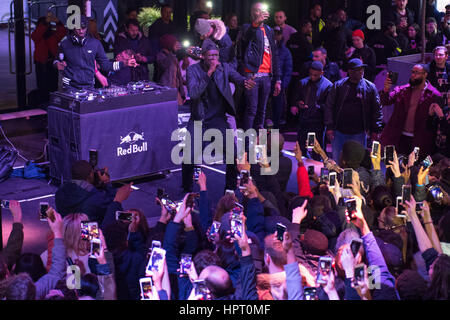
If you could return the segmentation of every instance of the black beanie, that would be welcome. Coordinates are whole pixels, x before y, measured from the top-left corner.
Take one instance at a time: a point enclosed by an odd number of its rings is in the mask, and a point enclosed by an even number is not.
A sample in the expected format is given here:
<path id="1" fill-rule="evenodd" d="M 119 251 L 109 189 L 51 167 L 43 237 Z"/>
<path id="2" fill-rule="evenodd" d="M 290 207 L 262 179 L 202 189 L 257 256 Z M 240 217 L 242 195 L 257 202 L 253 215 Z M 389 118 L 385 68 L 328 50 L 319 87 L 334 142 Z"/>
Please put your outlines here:
<path id="1" fill-rule="evenodd" d="M 90 174 L 93 169 L 89 162 L 88 162 L 84 160 L 80 160 L 75 162 L 72 166 L 71 171 L 73 181 L 74 180 L 87 180 Z"/>
<path id="2" fill-rule="evenodd" d="M 361 164 L 364 159 L 366 151 L 365 150 L 364 146 L 362 145 L 358 142 L 352 140 L 348 140 L 343 146 L 342 153 L 342 160 L 345 161 L 345 164 L 347 168 L 351 168 L 355 169 L 359 168 Z"/>

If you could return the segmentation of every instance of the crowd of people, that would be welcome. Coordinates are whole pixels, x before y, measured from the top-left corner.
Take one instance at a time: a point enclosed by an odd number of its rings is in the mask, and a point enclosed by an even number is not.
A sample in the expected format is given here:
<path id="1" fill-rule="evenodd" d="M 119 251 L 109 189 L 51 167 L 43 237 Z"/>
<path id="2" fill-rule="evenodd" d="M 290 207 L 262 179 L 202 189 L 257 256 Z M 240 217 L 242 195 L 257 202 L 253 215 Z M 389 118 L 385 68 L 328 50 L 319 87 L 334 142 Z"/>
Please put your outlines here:
<path id="1" fill-rule="evenodd" d="M 117 189 L 112 188 L 108 172 L 95 170 L 87 161 L 76 161 L 72 167 L 72 180 L 59 188 L 55 196 L 56 207 L 46 210 L 49 227 L 48 250 L 40 255 L 21 252 L 24 236 L 20 204 L 16 201 L 9 202 L 14 224 L 6 247 L 0 256 L 0 298 L 8 300 L 108 300 L 448 300 L 450 296 L 450 176 L 448 92 L 450 68 L 447 48 L 450 25 L 450 5 L 445 14 L 434 13 L 427 20 L 427 43 L 421 43 L 419 28 L 405 0 L 397 0 L 380 32 L 367 37 L 363 22 L 347 19 L 345 9 L 340 9 L 323 20 L 320 4 L 312 5 L 308 19 L 300 23 L 298 30 L 288 25 L 284 11 L 275 12 L 275 28 L 266 25 L 270 13 L 263 3 L 252 5 L 250 23 L 240 26 L 234 14 L 227 15 L 225 22 L 210 19 L 207 11 L 198 10 L 190 19 L 194 47 L 183 50 L 170 18 L 171 6 L 162 7 L 162 17 L 149 29 L 149 39 L 144 36 L 133 11 L 116 38 L 114 62 L 108 60 L 100 41 L 86 34 L 89 21 L 83 18 L 81 28 L 74 30 L 44 57 L 35 58 L 49 73 L 54 63 L 63 74 L 65 88 L 92 88 L 96 77 L 100 85 L 148 79 L 147 64 L 155 64 L 155 81 L 178 89 L 178 103 L 191 105 L 190 132 L 194 121 L 202 121 L 205 128 L 277 129 L 290 119 L 295 119 L 298 140 L 294 151 L 297 167 L 282 152 L 285 138 L 280 134 L 277 146 L 267 145 L 267 154 L 279 153 L 279 171 L 274 175 L 262 175 L 260 168 L 264 163 L 250 164 L 246 154 L 234 165 L 227 165 L 226 192 L 217 203 L 209 203 L 207 175 L 184 163 L 182 186 L 187 193 L 182 202 L 173 205 L 162 191 L 155 200 L 162 206 L 159 221 L 151 228 L 141 209 L 121 207 L 132 191 L 132 183 Z M 412 68 L 409 83 L 395 87 L 395 73 L 389 73 L 380 92 L 372 82 L 389 57 L 419 52 L 422 45 L 434 55 L 431 64 L 417 64 Z M 79 286 L 68 286 L 66 269 L 69 264 L 80 269 Z M 305 156 L 323 162 L 320 176 L 305 167 Z M 63 33 L 61 25 L 59 30 L 45 31 L 48 47 L 58 43 Z M 392 117 L 383 125 L 382 105 L 394 105 Z M 297 191 L 288 190 L 287 185 L 293 169 L 297 174 Z M 84 45 L 96 54 L 82 60 Z M 309 133 L 316 133 L 311 147 L 306 144 Z M 273 114 L 265 117 L 270 100 Z M 53 18 L 40 22 L 48 25 Z M 328 142 L 333 150 L 327 152 Z"/>

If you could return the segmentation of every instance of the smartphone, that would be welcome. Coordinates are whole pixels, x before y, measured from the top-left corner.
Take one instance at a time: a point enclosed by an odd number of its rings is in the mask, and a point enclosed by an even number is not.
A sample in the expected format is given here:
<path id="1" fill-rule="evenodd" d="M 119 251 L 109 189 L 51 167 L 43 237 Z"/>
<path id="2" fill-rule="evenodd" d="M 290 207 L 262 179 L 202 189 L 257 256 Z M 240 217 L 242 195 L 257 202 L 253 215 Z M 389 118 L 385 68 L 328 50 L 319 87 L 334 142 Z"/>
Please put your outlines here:
<path id="1" fill-rule="evenodd" d="M 354 256 L 355 258 L 358 253 L 362 244 L 362 241 L 359 239 L 353 239 L 350 245 L 353 256 Z"/>
<path id="2" fill-rule="evenodd" d="M 144 277 L 146 278 L 141 278 L 139 279 L 141 294 L 141 300 L 151 300 L 153 285 L 153 281 L 151 277 Z"/>
<path id="3" fill-rule="evenodd" d="M 2 200 L 1 203 L 1 207 L 5 209 L 9 209 L 10 203 L 10 201 L 8 200 Z"/>
<path id="4" fill-rule="evenodd" d="M 424 160 L 423 159 L 422 165 L 424 168 L 424 170 L 430 167 L 433 163 L 431 156 L 428 155 Z"/>
<path id="5" fill-rule="evenodd" d="M 366 267 L 365 264 L 359 264 L 354 267 L 354 277 L 352 281 L 352 287 L 357 287 L 359 282 L 364 282 L 365 280 Z"/>
<path id="6" fill-rule="evenodd" d="M 98 151 L 94 149 L 90 149 L 89 152 L 89 161 L 90 165 L 94 168 L 96 168 L 98 164 Z"/>
<path id="7" fill-rule="evenodd" d="M 257 163 L 261 162 L 264 156 L 264 150 L 265 146 L 263 145 L 255 145 L 255 155 Z"/>
<path id="8" fill-rule="evenodd" d="M 396 84 L 398 80 L 399 73 L 398 72 L 390 71 L 388 72 L 388 76 L 392 83 L 392 85 L 396 85 Z"/>
<path id="9" fill-rule="evenodd" d="M 192 255 L 188 254 L 181 254 L 180 265 L 180 274 L 183 275 L 187 275 L 187 274 L 186 270 L 189 270 L 191 268 L 192 260 Z"/>
<path id="10" fill-rule="evenodd" d="M 315 138 L 316 136 L 314 132 L 309 132 L 307 135 L 307 148 L 308 150 L 312 150 L 314 148 Z"/>
<path id="11" fill-rule="evenodd" d="M 337 174 L 336 172 L 331 172 L 329 175 L 328 180 L 329 178 L 329 188 L 335 188 L 336 184 Z"/>
<path id="12" fill-rule="evenodd" d="M 181 201 L 176 202 L 176 212 L 178 212 L 181 207 L 182 203 L 183 205 L 183 200 L 179 200 Z"/>
<path id="13" fill-rule="evenodd" d="M 309 176 L 313 176 L 315 173 L 315 167 L 313 166 L 308 166 L 308 174 Z"/>
<path id="14" fill-rule="evenodd" d="M 349 218 L 351 220 L 355 220 L 356 218 L 354 215 L 355 210 L 356 212 L 356 200 L 353 198 L 344 198 L 344 202 L 346 209 L 346 214 Z"/>
<path id="15" fill-rule="evenodd" d="M 155 248 L 161 248 L 161 242 L 156 240 L 154 240 L 152 241 L 152 245 L 151 249 L 153 250 Z"/>
<path id="16" fill-rule="evenodd" d="M 101 240 L 95 238 L 90 241 L 91 244 L 90 257 L 91 258 L 97 259 L 96 258 L 95 254 L 100 254 L 101 244 Z"/>
<path id="17" fill-rule="evenodd" d="M 380 143 L 377 141 L 373 141 L 372 145 L 371 156 L 373 158 L 377 158 L 377 155 L 379 151 L 380 147 Z"/>
<path id="18" fill-rule="evenodd" d="M 328 275 L 331 270 L 332 264 L 332 258 L 328 256 L 324 256 L 319 258 L 318 269 L 316 283 L 322 284 L 326 284 L 326 281 L 323 280 L 323 276 L 326 275 Z"/>
<path id="19" fill-rule="evenodd" d="M 39 219 L 42 221 L 47 221 L 47 211 L 49 207 L 49 206 L 48 202 L 40 202 L 39 205 Z"/>
<path id="20" fill-rule="evenodd" d="M 411 185 L 403 185 L 402 188 L 402 202 L 405 203 L 405 201 L 411 201 Z"/>
<path id="21" fill-rule="evenodd" d="M 177 204 L 171 200 L 166 196 L 160 199 L 162 204 L 163 204 L 167 211 L 172 214 L 176 214 L 176 212 Z"/>
<path id="22" fill-rule="evenodd" d="M 353 169 L 346 168 L 348 169 L 344 169 L 343 176 L 343 188 L 351 188 L 350 186 L 352 183 Z"/>
<path id="23" fill-rule="evenodd" d="M 423 209 L 423 202 L 417 202 L 416 205 L 416 212 L 421 212 Z"/>
<path id="24" fill-rule="evenodd" d="M 394 156 L 395 146 L 391 145 L 387 145 L 389 146 L 385 146 L 384 151 L 384 161 L 385 165 L 390 165 L 390 161 L 394 162 Z"/>
<path id="25" fill-rule="evenodd" d="M 304 287 L 304 294 L 305 300 L 318 300 L 317 288 L 315 287 Z"/>
<path id="26" fill-rule="evenodd" d="M 164 189 L 162 188 L 158 188 L 157 191 L 157 198 L 161 200 L 163 198 L 167 196 L 167 194 L 166 194 Z M 160 204 L 157 202 L 156 200 L 156 204 Z"/>
<path id="27" fill-rule="evenodd" d="M 240 173 L 240 184 L 239 189 L 243 190 L 247 188 L 244 185 L 249 183 L 250 175 L 248 171 L 246 170 L 242 170 Z"/>
<path id="28" fill-rule="evenodd" d="M 208 238 L 212 241 L 213 241 L 215 236 L 219 231 L 221 224 L 221 223 L 217 221 L 213 221 L 212 225 L 211 226 L 209 234 L 208 233 Z"/>
<path id="29" fill-rule="evenodd" d="M 152 252 L 147 266 L 147 270 L 149 273 L 153 272 L 152 269 L 161 270 L 163 267 L 166 252 L 167 251 L 161 248 L 155 247 L 152 249 Z"/>
<path id="30" fill-rule="evenodd" d="M 210 293 L 210 291 L 208 287 L 207 287 L 204 279 L 199 279 L 201 280 L 194 280 L 193 285 L 195 295 L 201 295 L 203 296 L 202 300 L 207 300 Z"/>
<path id="31" fill-rule="evenodd" d="M 328 179 L 329 174 L 329 170 L 327 168 L 323 167 L 322 166 L 320 173 L 320 180 L 323 181 L 327 181 Z"/>
<path id="32" fill-rule="evenodd" d="M 81 236 L 82 240 L 92 241 L 94 239 L 99 239 L 99 233 L 98 226 L 97 222 L 81 221 Z"/>
<path id="33" fill-rule="evenodd" d="M 225 194 L 235 195 L 234 191 L 229 189 L 226 189 Z"/>
<path id="34" fill-rule="evenodd" d="M 200 173 L 202 172 L 201 169 L 201 167 L 194 167 L 194 180 L 197 181 L 198 181 Z"/>
<path id="35" fill-rule="evenodd" d="M 242 224 L 242 220 L 240 214 L 241 212 L 241 208 L 237 207 L 233 209 L 231 217 L 231 231 L 233 235 L 236 234 L 240 237 L 242 237 L 243 229 Z"/>
<path id="36" fill-rule="evenodd" d="M 131 212 L 121 211 L 116 211 L 116 220 L 119 220 L 127 222 L 131 222 L 132 220 L 133 214 Z"/>
<path id="37" fill-rule="evenodd" d="M 406 218 L 406 215 L 402 214 L 402 212 L 406 210 L 404 206 L 402 204 L 402 197 L 400 196 L 396 198 L 396 202 L 397 216 L 402 218 Z"/>
<path id="38" fill-rule="evenodd" d="M 419 147 L 415 147 L 414 149 L 415 161 L 418 161 L 419 157 L 420 149 Z"/>
<path id="39" fill-rule="evenodd" d="M 286 230 L 287 229 L 286 226 L 281 223 L 277 223 L 276 227 L 277 235 L 277 239 L 281 241 L 283 241 L 283 237 L 284 233 Z"/>

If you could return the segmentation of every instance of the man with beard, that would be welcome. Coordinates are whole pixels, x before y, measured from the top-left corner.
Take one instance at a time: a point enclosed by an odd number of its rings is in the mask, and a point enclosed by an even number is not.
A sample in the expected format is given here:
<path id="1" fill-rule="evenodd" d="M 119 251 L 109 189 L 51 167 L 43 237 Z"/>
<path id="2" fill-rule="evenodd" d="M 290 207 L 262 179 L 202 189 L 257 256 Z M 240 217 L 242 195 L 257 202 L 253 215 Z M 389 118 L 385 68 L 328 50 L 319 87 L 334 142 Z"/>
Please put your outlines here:
<path id="1" fill-rule="evenodd" d="M 208 38 L 203 42 L 202 49 L 203 59 L 200 63 L 189 66 L 187 70 L 187 86 L 191 102 L 191 117 L 186 128 L 190 134 L 191 154 L 189 155 L 191 162 L 182 164 L 182 186 L 185 192 L 189 192 L 192 190 L 194 169 L 193 161 L 198 162 L 205 159 L 198 159 L 202 155 L 195 152 L 199 151 L 193 148 L 196 144 L 195 140 L 201 143 L 205 131 L 209 129 L 215 129 L 220 130 L 224 139 L 226 136 L 226 129 L 230 128 L 227 121 L 227 114 L 233 116 L 236 114 L 234 102 L 231 92 L 230 85 L 230 81 L 249 90 L 255 85 L 255 82 L 240 75 L 233 67 L 226 63 L 219 63 L 219 50 L 216 44 Z M 237 169 L 235 164 L 226 164 L 226 189 L 234 190 L 236 186 Z M 223 150 L 222 155 L 217 149 L 214 157 L 220 161 L 221 155 L 225 163 L 227 152 L 234 152 L 234 150 L 226 150 L 225 139 L 222 146 Z M 194 120 L 196 126 L 200 121 L 202 126 L 201 135 L 194 136 Z M 210 143 L 203 143 L 204 148 Z M 234 155 L 233 160 L 237 158 Z"/>
<path id="2" fill-rule="evenodd" d="M 366 147 L 367 135 L 369 135 L 373 140 L 377 140 L 381 127 L 382 116 L 379 95 L 374 84 L 364 78 L 366 64 L 363 64 L 360 59 L 355 58 L 349 61 L 347 65 L 349 76 L 336 82 L 331 89 L 326 101 L 324 113 L 325 124 L 327 128 L 326 134 L 328 139 L 332 144 L 333 159 L 338 162 L 340 153 L 345 142 L 349 140 L 354 140 Z"/>
<path id="3" fill-rule="evenodd" d="M 320 61 L 314 61 L 310 64 L 309 71 L 309 77 L 307 77 L 298 82 L 294 91 L 295 96 L 291 102 L 291 113 L 295 115 L 299 114 L 299 120 L 297 130 L 297 138 L 303 155 L 307 153 L 306 147 L 307 133 L 310 132 L 315 132 L 317 140 L 324 149 L 324 106 L 328 94 L 333 84 L 324 76 L 323 65 Z M 314 152 L 313 157 L 318 156 Z M 316 160 L 320 160 L 319 156 Z"/>
<path id="4" fill-rule="evenodd" d="M 405 85 L 396 87 L 392 92 L 389 92 L 392 85 L 391 79 L 387 77 L 384 84 L 384 89 L 380 92 L 381 104 L 388 105 L 394 104 L 394 110 L 390 119 L 382 133 L 381 140 L 382 145 L 394 145 L 398 154 L 408 155 L 413 151 L 414 147 L 420 147 L 420 153 L 419 158 L 423 158 L 433 153 L 433 134 L 434 130 L 429 126 L 429 114 L 430 108 L 433 108 L 441 95 L 427 80 L 428 71 L 425 65 L 417 64 L 412 68 L 409 83 Z"/>
<path id="5" fill-rule="evenodd" d="M 135 54 L 136 61 L 139 65 L 138 67 L 130 69 L 132 82 L 133 81 L 149 80 L 148 64 L 155 62 L 156 57 L 156 53 L 152 51 L 149 40 L 145 37 L 139 29 L 139 22 L 133 19 L 127 21 L 125 25 L 126 27 L 124 32 L 120 33 L 116 38 L 114 44 L 114 54 L 116 58 L 123 51 L 131 49 Z"/>
<path id="6" fill-rule="evenodd" d="M 86 16 L 81 16 L 81 20 L 79 28 L 74 28 L 67 37 L 62 40 L 59 45 L 58 54 L 59 60 L 54 61 L 54 65 L 58 70 L 62 71 L 62 81 L 64 89 L 68 90 L 73 89 L 79 90 L 93 88 L 95 83 L 94 77 L 96 68 L 95 67 L 96 61 L 100 66 L 102 71 L 108 72 L 113 71 L 117 71 L 126 66 L 137 67 L 136 59 L 129 59 L 126 63 L 118 61 L 112 62 L 107 58 L 103 47 L 100 41 L 92 37 L 87 34 L 88 20 Z"/>

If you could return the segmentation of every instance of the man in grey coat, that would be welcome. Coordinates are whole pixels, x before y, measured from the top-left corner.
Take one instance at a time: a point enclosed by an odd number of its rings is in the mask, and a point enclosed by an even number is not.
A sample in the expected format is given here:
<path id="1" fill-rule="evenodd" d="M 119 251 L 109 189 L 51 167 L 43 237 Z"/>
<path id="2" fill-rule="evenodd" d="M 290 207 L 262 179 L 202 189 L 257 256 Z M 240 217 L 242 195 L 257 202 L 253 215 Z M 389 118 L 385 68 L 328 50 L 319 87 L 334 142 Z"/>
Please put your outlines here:
<path id="1" fill-rule="evenodd" d="M 191 137 L 191 164 L 183 163 L 182 184 L 183 189 L 187 192 L 192 190 L 194 164 L 192 164 L 194 159 L 194 140 L 202 141 L 203 133 L 209 129 L 217 129 L 222 133 L 223 141 L 223 155 L 227 154 L 225 139 L 226 135 L 226 129 L 230 129 L 227 119 L 227 114 L 234 117 L 236 113 L 234 102 L 230 87 L 230 81 L 238 85 L 244 85 L 247 90 L 251 89 L 255 84 L 253 80 L 244 78 L 228 64 L 219 62 L 219 50 L 216 44 L 207 38 L 202 45 L 203 60 L 199 63 L 188 67 L 186 76 L 187 80 L 187 86 L 191 102 L 191 117 L 187 125 L 187 129 Z M 235 164 L 227 164 L 226 173 L 226 188 L 233 190 L 236 188 L 236 181 L 237 173 Z M 202 125 L 201 135 L 194 136 L 194 121 L 198 124 Z M 202 160 L 196 155 L 194 160 Z M 206 145 L 201 142 L 202 150 Z M 220 160 L 220 154 L 215 156 Z M 233 156 L 233 163 L 237 157 Z M 225 163 L 225 157 L 222 157 Z"/>

